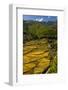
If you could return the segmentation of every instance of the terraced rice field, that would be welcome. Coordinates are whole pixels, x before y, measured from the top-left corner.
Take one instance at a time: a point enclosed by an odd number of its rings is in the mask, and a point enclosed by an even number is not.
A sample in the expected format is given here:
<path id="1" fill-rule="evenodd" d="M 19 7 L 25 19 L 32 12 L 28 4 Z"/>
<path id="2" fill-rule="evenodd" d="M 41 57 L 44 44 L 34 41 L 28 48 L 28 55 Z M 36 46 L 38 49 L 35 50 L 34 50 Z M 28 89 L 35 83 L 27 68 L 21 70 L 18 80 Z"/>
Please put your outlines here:
<path id="1" fill-rule="evenodd" d="M 48 42 L 46 39 L 42 39 L 38 40 L 33 40 L 28 42 L 24 44 L 23 53 L 23 74 L 39 74 L 46 73 L 50 65 L 49 53 Z"/>

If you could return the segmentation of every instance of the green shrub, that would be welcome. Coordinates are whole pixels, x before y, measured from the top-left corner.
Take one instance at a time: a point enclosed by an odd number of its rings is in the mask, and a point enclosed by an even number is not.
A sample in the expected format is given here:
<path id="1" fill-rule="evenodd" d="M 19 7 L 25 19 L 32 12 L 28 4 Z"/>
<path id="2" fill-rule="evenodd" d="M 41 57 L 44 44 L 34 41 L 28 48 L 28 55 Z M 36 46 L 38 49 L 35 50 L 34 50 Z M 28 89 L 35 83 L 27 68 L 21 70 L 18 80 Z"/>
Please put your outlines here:
<path id="1" fill-rule="evenodd" d="M 55 56 L 53 62 L 50 66 L 48 73 L 57 73 L 57 56 Z"/>

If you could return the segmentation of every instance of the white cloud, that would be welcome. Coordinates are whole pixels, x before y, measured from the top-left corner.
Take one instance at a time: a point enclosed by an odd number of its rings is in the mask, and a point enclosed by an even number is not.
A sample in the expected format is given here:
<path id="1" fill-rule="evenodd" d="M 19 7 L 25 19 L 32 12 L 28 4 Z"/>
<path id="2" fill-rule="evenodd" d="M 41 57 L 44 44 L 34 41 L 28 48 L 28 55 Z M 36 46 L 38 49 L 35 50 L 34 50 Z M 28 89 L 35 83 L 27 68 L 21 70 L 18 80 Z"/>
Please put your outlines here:
<path id="1" fill-rule="evenodd" d="M 36 21 L 40 21 L 39 22 L 43 21 L 43 18 L 36 18 Z"/>

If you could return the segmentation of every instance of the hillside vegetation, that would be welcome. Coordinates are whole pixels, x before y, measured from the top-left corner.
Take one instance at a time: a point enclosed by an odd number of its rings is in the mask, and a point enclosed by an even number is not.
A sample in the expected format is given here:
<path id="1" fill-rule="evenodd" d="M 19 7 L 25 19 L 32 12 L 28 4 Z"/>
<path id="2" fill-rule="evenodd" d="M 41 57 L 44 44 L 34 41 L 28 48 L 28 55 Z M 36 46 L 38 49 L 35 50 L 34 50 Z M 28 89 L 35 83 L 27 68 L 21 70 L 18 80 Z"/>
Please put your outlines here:
<path id="1" fill-rule="evenodd" d="M 57 21 L 53 22 L 46 22 L 48 23 L 43 22 L 27 21 L 23 21 L 23 44 L 24 42 L 23 49 L 23 74 L 37 74 L 52 73 L 57 73 Z"/>

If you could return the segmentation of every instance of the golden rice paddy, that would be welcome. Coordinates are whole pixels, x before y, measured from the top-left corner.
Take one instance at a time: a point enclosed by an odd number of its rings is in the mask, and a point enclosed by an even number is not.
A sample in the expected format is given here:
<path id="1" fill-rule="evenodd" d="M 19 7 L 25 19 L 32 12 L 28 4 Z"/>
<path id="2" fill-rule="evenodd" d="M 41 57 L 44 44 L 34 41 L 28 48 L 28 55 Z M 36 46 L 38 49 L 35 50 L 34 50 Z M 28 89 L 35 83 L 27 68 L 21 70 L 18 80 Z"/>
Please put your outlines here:
<path id="1" fill-rule="evenodd" d="M 41 41 L 35 40 L 36 41 L 31 41 L 24 44 L 23 54 L 24 52 L 23 57 L 23 74 L 39 74 L 40 72 L 40 74 L 46 69 L 48 69 L 46 68 L 50 65 L 50 61 L 48 57 L 49 53 L 48 48 L 47 44 L 48 45 L 47 41 L 42 39 Z M 45 46 L 45 47 L 44 48 L 44 46 Z"/>

